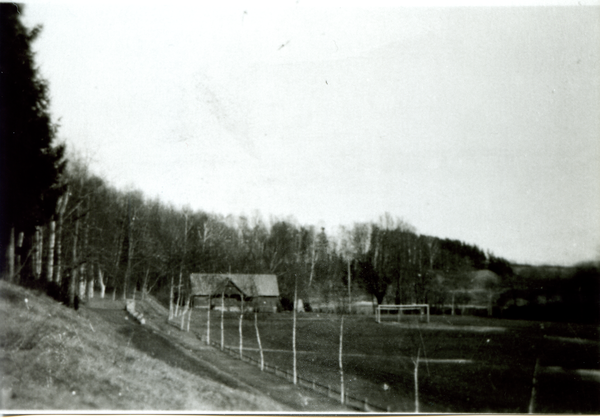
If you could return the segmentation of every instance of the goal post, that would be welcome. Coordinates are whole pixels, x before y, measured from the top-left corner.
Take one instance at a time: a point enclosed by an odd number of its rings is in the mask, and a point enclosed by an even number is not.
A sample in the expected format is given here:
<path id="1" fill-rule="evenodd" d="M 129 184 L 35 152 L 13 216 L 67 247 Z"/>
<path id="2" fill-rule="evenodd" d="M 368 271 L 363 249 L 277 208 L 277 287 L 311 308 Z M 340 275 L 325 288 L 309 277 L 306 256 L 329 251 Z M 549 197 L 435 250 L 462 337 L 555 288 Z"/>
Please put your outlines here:
<path id="1" fill-rule="evenodd" d="M 401 318 L 403 311 L 408 310 L 419 310 L 421 316 L 425 310 L 428 324 L 430 321 L 430 308 L 429 304 L 401 304 L 397 305 L 387 304 L 377 305 L 376 312 L 376 322 L 381 324 L 381 316 L 382 312 L 389 314 L 392 311 L 397 311 L 397 321 L 399 322 Z"/>

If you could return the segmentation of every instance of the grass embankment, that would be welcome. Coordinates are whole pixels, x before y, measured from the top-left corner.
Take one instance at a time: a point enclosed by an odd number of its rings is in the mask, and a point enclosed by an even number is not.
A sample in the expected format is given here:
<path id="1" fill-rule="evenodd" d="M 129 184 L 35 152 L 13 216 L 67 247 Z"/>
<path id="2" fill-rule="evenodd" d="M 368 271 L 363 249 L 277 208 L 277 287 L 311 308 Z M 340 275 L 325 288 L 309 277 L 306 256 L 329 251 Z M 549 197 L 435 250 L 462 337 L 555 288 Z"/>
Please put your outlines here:
<path id="1" fill-rule="evenodd" d="M 1 411 L 74 410 L 92 411 L 99 410 L 144 410 L 161 411 L 165 410 L 214 412 L 223 411 L 281 411 L 281 407 L 268 398 L 199 376 L 154 357 L 132 344 L 133 333 L 126 333 L 127 329 L 108 321 L 97 312 L 84 306 L 77 311 L 67 308 L 39 292 L 0 281 L 0 335 Z M 113 311 L 126 324 L 134 325 L 131 319 L 125 321 L 126 311 Z"/>

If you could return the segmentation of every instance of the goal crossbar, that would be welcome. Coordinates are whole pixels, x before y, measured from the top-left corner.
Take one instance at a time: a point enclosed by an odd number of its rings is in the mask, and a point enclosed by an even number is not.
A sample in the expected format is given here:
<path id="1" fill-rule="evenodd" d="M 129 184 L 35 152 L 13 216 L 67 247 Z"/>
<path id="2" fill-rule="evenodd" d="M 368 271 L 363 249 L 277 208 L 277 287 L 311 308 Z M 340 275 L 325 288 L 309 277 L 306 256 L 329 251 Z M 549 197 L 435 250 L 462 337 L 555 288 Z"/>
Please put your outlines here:
<path id="1" fill-rule="evenodd" d="M 403 310 L 419 310 L 421 315 L 423 312 L 423 310 L 426 310 L 427 318 L 427 323 L 431 322 L 430 321 L 430 308 L 429 304 L 400 304 L 398 305 L 387 304 L 383 305 L 378 305 L 376 309 L 376 322 L 379 323 L 381 322 L 381 312 L 384 311 L 398 310 L 398 321 L 400 321 L 401 315 Z"/>

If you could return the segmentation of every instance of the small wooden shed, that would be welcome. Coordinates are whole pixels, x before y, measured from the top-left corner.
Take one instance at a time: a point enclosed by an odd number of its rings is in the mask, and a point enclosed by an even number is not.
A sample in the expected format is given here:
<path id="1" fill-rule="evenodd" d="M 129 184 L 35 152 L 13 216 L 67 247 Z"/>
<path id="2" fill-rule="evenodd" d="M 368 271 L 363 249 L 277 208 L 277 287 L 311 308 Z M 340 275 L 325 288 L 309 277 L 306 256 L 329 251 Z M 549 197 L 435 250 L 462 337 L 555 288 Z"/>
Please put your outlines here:
<path id="1" fill-rule="evenodd" d="M 216 309 L 221 309 L 221 299 L 224 295 L 225 301 L 224 305 L 226 311 L 245 311 L 276 312 L 279 299 L 279 291 L 276 274 L 230 274 L 208 273 L 194 273 L 190 274 L 192 298 L 195 307 L 209 307 Z"/>

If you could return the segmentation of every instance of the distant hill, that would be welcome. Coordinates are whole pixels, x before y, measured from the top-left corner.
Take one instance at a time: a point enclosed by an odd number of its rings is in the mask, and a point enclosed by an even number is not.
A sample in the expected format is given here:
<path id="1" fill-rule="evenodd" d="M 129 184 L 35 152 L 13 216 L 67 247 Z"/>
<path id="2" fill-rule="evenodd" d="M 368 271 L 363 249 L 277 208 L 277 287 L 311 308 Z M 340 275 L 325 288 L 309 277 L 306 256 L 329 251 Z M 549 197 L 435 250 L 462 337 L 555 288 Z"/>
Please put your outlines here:
<path id="1" fill-rule="evenodd" d="M 504 283 L 508 287 L 498 304 L 504 308 L 503 315 L 516 318 L 558 320 L 572 322 L 600 322 L 600 269 L 597 264 L 590 263 L 571 267 L 544 265 L 539 266 L 527 265 L 513 265 L 514 275 L 504 279 Z"/>

